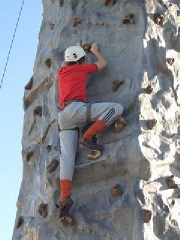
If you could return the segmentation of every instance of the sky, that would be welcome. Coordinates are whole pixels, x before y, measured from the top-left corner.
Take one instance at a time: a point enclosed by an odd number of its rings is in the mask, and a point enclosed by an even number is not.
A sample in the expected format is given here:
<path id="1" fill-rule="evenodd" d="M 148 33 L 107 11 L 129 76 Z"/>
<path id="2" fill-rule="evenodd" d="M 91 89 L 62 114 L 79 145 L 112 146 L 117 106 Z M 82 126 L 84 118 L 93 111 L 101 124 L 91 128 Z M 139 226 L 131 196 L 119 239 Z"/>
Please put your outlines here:
<path id="1" fill-rule="evenodd" d="M 17 31 L 3 84 L 0 90 L 0 230 L 0 240 L 10 240 L 12 237 L 16 213 L 16 203 L 22 178 L 22 170 L 21 143 L 23 127 L 23 119 L 24 115 L 23 104 L 24 87 L 33 74 L 33 69 L 38 43 L 38 36 L 42 19 L 42 0 L 25 0 L 24 6 Z M 1 80 L 9 49 L 15 27 L 21 6 L 23 0 L 0 1 L 0 20 L 1 24 L 0 39 L 0 80 Z"/>

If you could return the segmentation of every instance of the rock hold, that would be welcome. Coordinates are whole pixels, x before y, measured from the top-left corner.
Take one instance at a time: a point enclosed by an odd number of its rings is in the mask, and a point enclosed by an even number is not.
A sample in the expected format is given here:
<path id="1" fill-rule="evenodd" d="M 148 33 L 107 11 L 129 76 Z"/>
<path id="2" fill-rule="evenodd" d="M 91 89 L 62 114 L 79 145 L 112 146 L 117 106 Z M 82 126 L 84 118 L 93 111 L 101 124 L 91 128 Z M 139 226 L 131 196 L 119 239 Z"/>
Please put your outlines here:
<path id="1" fill-rule="evenodd" d="M 154 22 L 158 25 L 162 25 L 164 21 L 164 17 L 163 14 L 157 13 L 155 13 L 154 16 Z"/>
<path id="2" fill-rule="evenodd" d="M 50 173 L 55 171 L 59 164 L 59 162 L 55 159 L 53 159 L 50 164 L 46 167 L 46 171 Z"/>
<path id="3" fill-rule="evenodd" d="M 157 123 L 157 120 L 153 119 L 152 120 L 148 120 L 147 123 L 147 128 L 150 130 L 152 130 Z"/>
<path id="4" fill-rule="evenodd" d="M 123 20 L 123 24 L 135 24 L 135 18 L 134 14 L 130 14 L 126 16 Z"/>
<path id="5" fill-rule="evenodd" d="M 105 6 L 114 5 L 116 2 L 116 0 L 105 0 L 105 5 L 104 3 Z"/>
<path id="6" fill-rule="evenodd" d="M 41 217 L 42 216 L 44 218 L 46 218 L 48 214 L 47 207 L 48 209 L 48 204 L 42 203 L 39 205 L 38 211 Z"/>
<path id="7" fill-rule="evenodd" d="M 120 184 L 116 184 L 111 190 L 111 194 L 113 197 L 117 197 L 122 195 Z"/>
<path id="8" fill-rule="evenodd" d="M 167 178 L 167 184 L 170 189 L 174 189 L 178 188 L 178 186 L 175 182 L 174 179 L 174 175 L 173 175 Z"/>
<path id="9" fill-rule="evenodd" d="M 51 68 L 51 59 L 49 58 L 45 60 L 45 65 L 47 68 Z"/>
<path id="10" fill-rule="evenodd" d="M 31 77 L 31 78 L 25 87 L 25 90 L 31 90 L 31 89 L 33 85 L 33 77 Z"/>
<path id="11" fill-rule="evenodd" d="M 146 209 L 142 209 L 142 216 L 144 223 L 146 223 L 150 222 L 152 216 L 152 212 L 151 211 Z"/>
<path id="12" fill-rule="evenodd" d="M 120 131 L 124 129 L 127 124 L 125 120 L 125 119 L 120 116 L 116 118 L 115 123 L 115 132 L 119 133 Z"/>
<path id="13" fill-rule="evenodd" d="M 77 17 L 73 19 L 73 27 L 78 26 L 76 25 L 81 24 L 82 20 L 83 19 Z"/>
<path id="14" fill-rule="evenodd" d="M 119 87 L 123 84 L 124 84 L 124 81 L 122 80 L 116 80 L 111 83 L 113 84 L 112 89 L 113 91 L 117 91 Z"/>
<path id="15" fill-rule="evenodd" d="M 16 226 L 17 229 L 21 227 L 24 222 L 24 220 L 23 216 L 20 216 L 17 221 Z"/>
<path id="16" fill-rule="evenodd" d="M 90 160 L 96 160 L 102 156 L 102 152 L 98 150 L 91 150 L 89 154 L 87 155 L 87 159 Z"/>
<path id="17" fill-rule="evenodd" d="M 51 23 L 50 22 L 49 26 L 51 30 L 53 30 L 55 26 L 55 24 Z"/>
<path id="18" fill-rule="evenodd" d="M 149 95 L 150 94 L 153 92 L 153 87 L 152 89 L 151 85 L 148 85 L 146 89 L 146 91 Z"/>

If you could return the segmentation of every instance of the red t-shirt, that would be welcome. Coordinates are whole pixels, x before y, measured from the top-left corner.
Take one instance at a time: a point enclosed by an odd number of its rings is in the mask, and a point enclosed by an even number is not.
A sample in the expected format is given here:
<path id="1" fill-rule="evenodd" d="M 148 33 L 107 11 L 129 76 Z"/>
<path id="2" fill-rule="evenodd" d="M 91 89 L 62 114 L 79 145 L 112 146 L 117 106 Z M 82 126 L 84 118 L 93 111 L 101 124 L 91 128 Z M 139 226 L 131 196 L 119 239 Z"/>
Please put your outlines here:
<path id="1" fill-rule="evenodd" d="M 64 102 L 66 101 L 70 101 L 74 99 L 82 100 L 82 101 L 86 102 L 87 100 L 86 85 L 87 81 L 87 77 L 90 73 L 98 71 L 98 69 L 97 65 L 93 63 L 94 64 L 76 64 L 71 66 L 61 67 L 58 73 L 58 80 L 59 98 L 60 106 L 64 106 Z"/>

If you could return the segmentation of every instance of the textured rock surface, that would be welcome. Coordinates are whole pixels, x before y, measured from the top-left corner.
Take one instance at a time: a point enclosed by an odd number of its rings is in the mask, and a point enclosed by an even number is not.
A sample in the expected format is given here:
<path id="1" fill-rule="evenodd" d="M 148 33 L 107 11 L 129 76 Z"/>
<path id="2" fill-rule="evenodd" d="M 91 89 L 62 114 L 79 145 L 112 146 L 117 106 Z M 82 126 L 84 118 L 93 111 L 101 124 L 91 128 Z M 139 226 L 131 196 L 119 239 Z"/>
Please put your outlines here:
<path id="1" fill-rule="evenodd" d="M 179 134 L 180 114 L 179 110 L 180 102 L 180 5 L 179 0 L 119 0 L 115 1 L 95 0 L 43 0 L 44 9 L 43 20 L 39 36 L 39 44 L 34 69 L 34 75 L 25 91 L 24 98 L 24 107 L 25 111 L 22 143 L 23 169 L 23 178 L 19 196 L 17 202 L 17 214 L 13 236 L 12 240 L 58 240 L 62 239 L 85 240 L 99 240 L 103 239 L 114 240 L 153 240 L 157 239 L 175 240 L 180 239 L 180 188 L 180 153 Z M 99 140 L 105 147 L 104 154 L 96 162 L 88 161 L 86 156 L 89 150 L 83 148 L 78 149 L 73 186 L 73 198 L 75 203 L 71 212 L 75 222 L 74 227 L 66 228 L 61 225 L 58 218 L 59 190 L 59 166 L 56 160 L 59 160 L 59 146 L 57 117 L 58 111 L 57 70 L 63 58 L 63 50 L 70 45 L 76 44 L 81 38 L 88 43 L 98 42 L 102 53 L 108 60 L 108 68 L 92 76 L 88 84 L 88 93 L 89 101 L 94 102 L 113 101 L 122 103 L 125 108 L 124 115 L 128 125 L 118 135 L 111 127 L 101 134 Z M 113 92 L 113 83 L 117 79 L 125 82 Z M 55 170 L 48 172 L 47 168 L 55 158 L 56 163 Z M 94 57 L 89 53 L 87 61 L 94 61 Z M 81 19 L 78 24 L 74 24 L 75 17 Z M 118 186 L 118 194 L 111 189 Z M 131 14 L 132 21 L 128 19 Z"/>

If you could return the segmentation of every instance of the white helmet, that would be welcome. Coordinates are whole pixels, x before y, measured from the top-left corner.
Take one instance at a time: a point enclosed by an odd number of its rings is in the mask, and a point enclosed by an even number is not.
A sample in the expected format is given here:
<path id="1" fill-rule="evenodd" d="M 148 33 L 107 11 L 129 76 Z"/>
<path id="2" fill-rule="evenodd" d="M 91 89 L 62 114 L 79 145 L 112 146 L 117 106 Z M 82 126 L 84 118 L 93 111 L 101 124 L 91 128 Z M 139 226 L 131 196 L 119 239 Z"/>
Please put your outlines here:
<path id="1" fill-rule="evenodd" d="M 83 48 L 79 46 L 72 46 L 68 48 L 65 51 L 65 61 L 68 62 L 73 62 L 77 61 L 81 58 L 85 56 L 86 54 Z"/>

